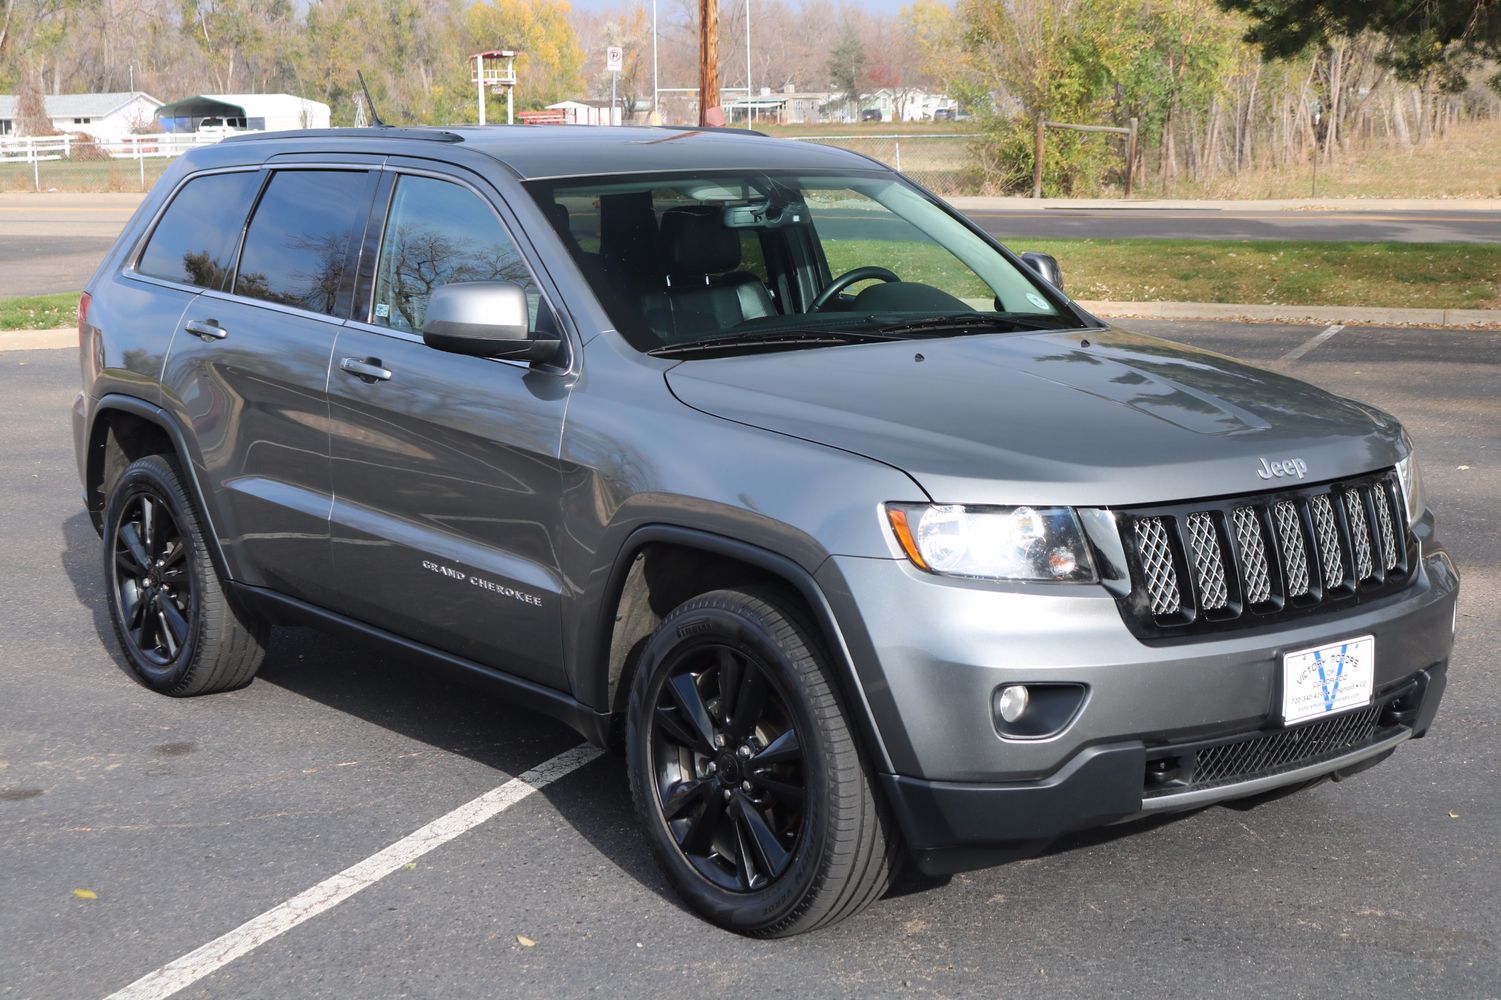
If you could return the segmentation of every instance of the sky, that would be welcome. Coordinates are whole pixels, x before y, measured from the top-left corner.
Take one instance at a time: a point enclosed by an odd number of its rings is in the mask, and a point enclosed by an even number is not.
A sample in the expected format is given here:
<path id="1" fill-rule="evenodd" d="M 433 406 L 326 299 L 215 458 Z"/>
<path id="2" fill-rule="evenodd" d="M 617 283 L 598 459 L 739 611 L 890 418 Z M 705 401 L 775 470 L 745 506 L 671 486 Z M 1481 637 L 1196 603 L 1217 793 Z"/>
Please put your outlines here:
<path id="1" fill-rule="evenodd" d="M 902 6 L 910 5 L 911 0 L 860 0 L 858 7 L 884 13 L 896 13 Z M 608 8 L 615 8 L 621 6 L 621 0 L 569 0 L 570 5 L 576 9 L 583 10 L 596 10 Z M 669 0 L 659 0 L 659 11 L 665 8 Z M 649 8 L 650 0 L 643 0 Z"/>

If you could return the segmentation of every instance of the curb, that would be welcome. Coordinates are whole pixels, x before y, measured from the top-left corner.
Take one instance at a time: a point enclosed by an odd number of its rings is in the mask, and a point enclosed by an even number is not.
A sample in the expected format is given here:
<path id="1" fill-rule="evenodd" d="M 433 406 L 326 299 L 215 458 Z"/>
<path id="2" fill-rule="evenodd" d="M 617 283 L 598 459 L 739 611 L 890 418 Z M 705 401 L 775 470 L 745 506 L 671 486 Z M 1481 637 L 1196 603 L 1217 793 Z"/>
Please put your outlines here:
<path id="1" fill-rule="evenodd" d="M 1243 213 L 1317 211 L 1400 211 L 1501 211 L 1501 198 L 1438 198 L 1416 199 L 1390 198 L 1354 198 L 1210 200 L 1164 199 L 1147 200 L 1050 198 L 1036 199 L 1012 196 L 953 196 L 945 200 L 962 211 L 1001 211 L 1078 210 L 1134 211 L 1228 212 Z"/>
<path id="2" fill-rule="evenodd" d="M 1486 310 L 1263 305 L 1177 302 L 1126 302 L 1077 300 L 1080 306 L 1097 315 L 1116 318 L 1226 320 L 1245 320 L 1278 323 L 1301 323 L 1406 326 L 1450 328 L 1501 329 L 1501 310 Z"/>
<path id="3" fill-rule="evenodd" d="M 43 350 L 71 348 L 76 350 L 78 345 L 78 331 L 72 327 L 47 330 L 0 331 L 0 353 L 8 351 Z"/>

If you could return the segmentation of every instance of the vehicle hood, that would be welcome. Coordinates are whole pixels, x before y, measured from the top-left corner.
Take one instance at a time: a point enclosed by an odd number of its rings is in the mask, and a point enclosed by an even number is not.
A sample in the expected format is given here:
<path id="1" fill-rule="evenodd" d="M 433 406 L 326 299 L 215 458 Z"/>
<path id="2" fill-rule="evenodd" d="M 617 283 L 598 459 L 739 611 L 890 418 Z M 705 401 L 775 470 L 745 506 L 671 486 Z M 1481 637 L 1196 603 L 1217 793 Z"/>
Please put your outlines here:
<path id="1" fill-rule="evenodd" d="M 1391 465 L 1403 454 L 1398 422 L 1378 410 L 1212 352 L 1117 330 L 1071 330 L 878 343 L 687 361 L 667 371 L 668 386 L 682 402 L 706 413 L 856 453 L 904 470 L 937 502 L 1122 506 L 1264 491 L 1356 475 Z M 1304 477 L 1262 478 L 1268 464 L 1296 458 L 1306 466 Z"/>

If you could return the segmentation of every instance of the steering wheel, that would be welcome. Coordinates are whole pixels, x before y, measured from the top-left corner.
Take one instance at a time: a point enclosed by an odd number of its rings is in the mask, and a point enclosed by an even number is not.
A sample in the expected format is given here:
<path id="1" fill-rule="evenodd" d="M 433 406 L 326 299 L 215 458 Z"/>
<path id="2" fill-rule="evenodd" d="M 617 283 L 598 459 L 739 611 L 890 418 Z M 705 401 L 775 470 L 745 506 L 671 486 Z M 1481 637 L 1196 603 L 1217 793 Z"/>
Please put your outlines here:
<path id="1" fill-rule="evenodd" d="M 864 266 L 852 269 L 835 278 L 809 305 L 808 312 L 816 312 L 825 308 L 837 295 L 850 286 L 863 280 L 880 280 L 886 282 L 901 282 L 900 277 L 887 268 L 876 266 Z"/>

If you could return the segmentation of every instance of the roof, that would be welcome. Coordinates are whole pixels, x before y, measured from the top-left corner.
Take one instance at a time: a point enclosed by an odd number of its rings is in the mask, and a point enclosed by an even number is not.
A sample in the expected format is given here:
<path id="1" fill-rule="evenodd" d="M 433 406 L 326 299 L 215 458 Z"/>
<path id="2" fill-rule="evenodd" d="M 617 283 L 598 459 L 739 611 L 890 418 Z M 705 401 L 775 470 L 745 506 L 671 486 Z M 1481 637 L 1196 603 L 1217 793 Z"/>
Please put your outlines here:
<path id="1" fill-rule="evenodd" d="M 87 117 L 94 118 L 105 117 L 138 98 L 143 99 L 154 105 L 161 105 L 160 101 L 145 92 L 112 92 L 98 93 L 44 95 L 45 104 L 49 117 L 56 118 Z M 17 113 L 18 95 L 0 95 L 0 118 L 14 119 Z"/>
<path id="2" fill-rule="evenodd" d="M 446 130 L 459 135 L 467 146 L 500 160 L 526 179 L 594 174 L 711 169 L 869 169 L 873 162 L 849 151 L 822 144 L 775 139 L 744 129 L 702 129 L 649 126 L 593 126 L 541 125 L 533 126 L 454 127 Z"/>
<path id="3" fill-rule="evenodd" d="M 384 140 L 464 143 L 465 148 L 501 161 L 524 180 L 603 174 L 621 174 L 686 170 L 882 170 L 887 168 L 864 156 L 832 145 L 771 138 L 746 129 L 655 126 L 500 125 L 492 126 L 338 128 L 230 136 L 224 143 L 307 143 L 332 139 L 377 142 Z"/>

